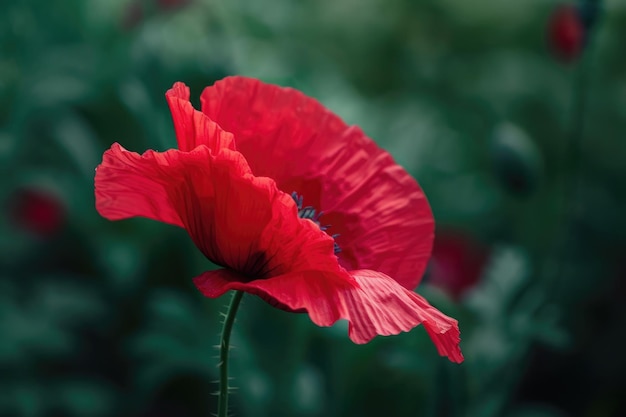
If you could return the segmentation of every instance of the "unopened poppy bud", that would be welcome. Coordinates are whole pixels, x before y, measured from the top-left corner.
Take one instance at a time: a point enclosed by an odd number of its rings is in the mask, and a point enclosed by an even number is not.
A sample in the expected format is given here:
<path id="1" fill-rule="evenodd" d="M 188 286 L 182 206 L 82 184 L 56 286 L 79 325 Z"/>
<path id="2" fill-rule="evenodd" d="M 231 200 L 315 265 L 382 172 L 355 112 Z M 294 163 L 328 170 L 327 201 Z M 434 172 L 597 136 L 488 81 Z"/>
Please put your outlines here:
<path id="1" fill-rule="evenodd" d="M 548 39 L 553 53 L 560 59 L 566 62 L 570 62 L 579 57 L 582 52 L 584 47 L 586 30 L 579 9 L 573 5 L 569 4 L 563 4 L 556 8 L 550 18 L 548 25 Z"/>
<path id="2" fill-rule="evenodd" d="M 539 150 L 530 137 L 516 125 L 506 122 L 497 126 L 494 131 L 491 143 L 491 155 L 493 168 L 496 176 L 508 191 L 514 194 L 521 195 L 529 195 L 537 185 L 542 169 L 542 158 Z"/>

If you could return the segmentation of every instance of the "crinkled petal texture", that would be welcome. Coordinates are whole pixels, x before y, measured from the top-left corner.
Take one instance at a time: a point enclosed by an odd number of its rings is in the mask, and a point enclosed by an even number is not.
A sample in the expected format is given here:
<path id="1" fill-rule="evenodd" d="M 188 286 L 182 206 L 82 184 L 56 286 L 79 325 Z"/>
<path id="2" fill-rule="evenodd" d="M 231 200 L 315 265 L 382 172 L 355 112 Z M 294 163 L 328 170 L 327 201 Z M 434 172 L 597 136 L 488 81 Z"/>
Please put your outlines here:
<path id="1" fill-rule="evenodd" d="M 200 145 L 206 145 L 215 152 L 223 147 L 231 150 L 235 150 L 235 142 L 232 134 L 224 131 L 214 122 L 200 112 L 194 109 L 190 101 L 190 92 L 188 86 L 178 81 L 166 94 L 166 99 L 170 108 L 174 122 L 175 131 L 179 150 L 187 152 L 191 151 Z"/>
<path id="2" fill-rule="evenodd" d="M 283 88 L 244 77 L 228 77 L 205 89 L 201 98 L 203 113 L 235 136 L 238 150 L 244 154 L 255 175 L 272 177 L 282 191 L 289 193 L 295 191 L 304 196 L 304 203 L 325 212 L 320 222 L 330 225 L 329 234 L 339 234 L 337 241 L 342 250 L 339 256 L 342 265 L 348 269 L 369 269 L 383 272 L 408 289 L 414 289 L 421 279 L 431 252 L 434 233 L 434 221 L 428 202 L 417 182 L 395 163 L 390 155 L 381 149 L 357 127 L 349 127 L 338 117 L 326 109 L 318 102 L 291 88 Z"/>
<path id="3" fill-rule="evenodd" d="M 347 209 L 350 201 L 358 205 L 371 200 L 346 190 L 347 199 L 334 202 L 342 219 L 358 218 L 346 226 L 347 237 L 362 236 L 372 247 L 364 250 L 361 242 L 347 243 L 356 264 L 382 265 L 382 272 L 361 268 L 349 271 L 342 267 L 334 253 L 334 240 L 312 221 L 299 218 L 297 207 L 291 196 L 279 189 L 273 178 L 255 175 L 239 149 L 238 137 L 224 130 L 204 114 L 193 109 L 188 100 L 189 90 L 178 82 L 166 95 L 171 108 L 180 149 L 163 152 L 148 151 L 140 155 L 115 144 L 104 154 L 103 161 L 96 171 L 96 208 L 102 216 L 112 220 L 141 216 L 185 228 L 199 249 L 212 261 L 225 267 L 221 270 L 206 272 L 193 281 L 206 297 L 217 297 L 232 289 L 256 294 L 277 307 L 290 311 L 305 311 L 319 326 L 329 326 L 341 318 L 350 322 L 349 336 L 355 343 L 365 343 L 377 335 L 393 335 L 423 324 L 441 354 L 456 362 L 462 361 L 457 322 L 434 309 L 421 297 L 407 288 L 407 282 L 388 275 L 386 271 L 405 271 L 404 267 L 388 264 L 384 257 L 373 252 L 380 250 L 398 262 L 407 260 L 421 273 L 419 262 L 406 247 L 402 260 L 392 253 L 400 246 L 383 247 L 384 243 L 393 241 L 394 227 L 401 227 L 391 218 L 407 209 L 392 202 L 381 203 L 373 200 L 387 200 L 384 194 L 371 201 L 381 220 L 364 221 L 380 238 L 353 228 L 364 227 L 358 219 L 361 213 Z M 387 154 L 378 153 L 378 167 L 365 172 L 367 184 L 379 186 L 382 191 L 393 193 L 406 186 L 405 173 L 391 161 Z M 356 152 L 360 142 L 369 156 L 373 143 L 360 137 L 357 130 L 347 130 L 357 133 L 356 139 L 348 141 Z M 286 154 L 273 162 L 277 168 L 290 161 Z M 402 227 L 395 239 L 412 239 Z M 413 195 L 407 199 L 420 206 L 423 196 Z M 423 223 L 424 231 L 429 227 L 428 218 Z M 415 232 L 420 229 L 416 226 L 409 229 Z M 383 224 L 386 218 L 392 225 Z"/>
<path id="4" fill-rule="evenodd" d="M 345 271 L 340 270 L 333 252 L 333 240 L 312 222 L 299 219 L 293 198 L 278 190 L 272 179 L 253 176 L 245 160 L 240 153 L 223 148 L 215 157 L 207 147 L 202 145 L 190 152 L 172 150 L 162 153 L 148 151 L 142 155 L 126 150 L 117 143 L 104 154 L 103 161 L 96 171 L 96 208 L 102 216 L 114 220 L 137 216 L 146 217 L 184 227 L 200 250 L 212 261 L 238 272 L 241 280 L 263 279 L 293 271 L 316 269 L 334 271 L 332 279 L 352 286 L 354 281 Z"/>
<path id="5" fill-rule="evenodd" d="M 413 292 L 402 287 L 394 280 L 384 274 L 369 270 L 349 271 L 359 286 L 337 288 L 326 272 L 314 271 L 304 271 L 277 276 L 270 279 L 245 282 L 237 278 L 236 273 L 228 270 L 207 272 L 194 279 L 195 284 L 204 295 L 212 298 L 220 296 L 229 290 L 241 290 L 264 297 L 271 296 L 279 306 L 285 306 L 293 311 L 306 310 L 312 321 L 319 326 L 330 326 L 341 318 L 349 321 L 349 337 L 356 343 L 367 343 L 377 335 L 394 335 L 422 324 L 433 341 L 440 355 L 446 356 L 453 362 L 459 363 L 464 360 L 459 347 L 460 337 L 457 321 L 446 316 L 428 304 L 424 298 Z"/>

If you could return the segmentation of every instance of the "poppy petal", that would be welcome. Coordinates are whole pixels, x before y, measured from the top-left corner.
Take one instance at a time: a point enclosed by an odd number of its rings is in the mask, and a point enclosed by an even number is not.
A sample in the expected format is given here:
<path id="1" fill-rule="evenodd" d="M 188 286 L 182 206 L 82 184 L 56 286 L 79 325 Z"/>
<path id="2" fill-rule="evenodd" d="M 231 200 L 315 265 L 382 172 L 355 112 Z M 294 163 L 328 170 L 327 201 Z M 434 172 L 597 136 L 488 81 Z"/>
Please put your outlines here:
<path id="1" fill-rule="evenodd" d="M 420 281 L 430 255 L 434 233 L 434 222 L 428 202 L 417 182 L 395 163 L 390 155 L 380 148 L 357 127 L 350 127 L 314 99 L 296 90 L 263 83 L 255 79 L 236 76 L 226 78 L 205 89 L 201 97 L 203 113 L 237 138 L 237 147 L 246 157 L 255 175 L 269 176 L 277 182 L 279 188 L 288 194 L 295 191 L 304 197 L 305 203 L 325 213 L 320 222 L 330 225 L 328 234 L 339 234 L 337 241 L 342 250 L 339 256 L 342 265 L 348 269 L 370 269 L 380 271 L 392 277 L 405 288 L 414 289 Z"/>
<path id="2" fill-rule="evenodd" d="M 240 153 L 223 150 L 215 157 L 206 146 L 197 147 L 191 153 L 172 150 L 162 153 L 148 151 L 141 155 L 124 149 L 116 143 L 104 156 L 102 165 L 98 167 L 96 178 L 96 205 L 100 214 L 112 220 L 137 216 L 146 217 L 184 227 L 200 250 L 213 262 L 239 270 L 245 270 L 248 263 L 258 261 L 257 253 L 262 252 L 254 248 L 259 236 L 271 218 L 268 199 L 271 192 L 271 179 L 262 179 L 256 182 Z"/>
<path id="3" fill-rule="evenodd" d="M 342 294 L 350 316 L 351 325 L 349 331 L 351 339 L 358 343 L 364 343 L 372 339 L 376 334 L 385 335 L 394 335 L 404 331 L 408 331 L 421 323 L 434 343 L 440 355 L 448 357 L 452 362 L 460 363 L 464 360 L 459 346 L 460 340 L 460 333 L 457 321 L 445 315 L 429 304 L 422 296 L 399 285 L 395 280 L 379 272 L 369 270 L 349 271 L 360 286 L 360 290 L 346 292 Z"/>
<path id="4" fill-rule="evenodd" d="M 296 205 L 291 197 L 278 190 L 272 179 L 252 176 L 246 161 L 240 153 L 222 148 L 216 156 L 205 146 L 199 146 L 191 152 L 172 150 L 162 153 L 148 151 L 142 155 L 126 150 L 116 143 L 104 156 L 103 163 L 98 167 L 96 177 L 96 206 L 101 215 L 112 220 L 141 216 L 184 227 L 203 254 L 217 264 L 229 267 L 247 276 L 249 280 L 315 267 L 337 270 L 339 266 L 333 251 L 334 241 L 313 222 L 298 218 Z M 348 275 L 345 280 L 352 281 Z"/>
<path id="5" fill-rule="evenodd" d="M 419 284 L 431 254 L 434 237 L 434 219 L 426 196 L 414 179 L 407 174 L 405 170 L 395 163 L 389 154 L 381 150 L 358 129 L 354 128 L 347 136 L 352 137 L 328 169 L 336 175 L 335 183 L 329 183 L 322 198 L 323 222 L 330 225 L 329 232 L 338 235 L 336 240 L 341 250 L 342 265 L 348 269 L 366 269 L 379 271 L 389 276 L 406 288 L 412 290 Z"/>
<path id="6" fill-rule="evenodd" d="M 319 168 L 323 160 L 332 158 L 345 144 L 339 140 L 346 127 L 344 123 L 315 100 L 308 97 L 296 90 L 263 83 L 255 79 L 237 76 L 225 78 L 206 88 L 201 95 L 202 112 L 236 137 L 238 142 L 241 137 L 243 147 L 239 150 L 245 155 L 255 175 L 267 176 L 275 179 L 279 185 L 292 178 L 321 176 Z M 324 175 L 333 175 L 324 171 Z M 289 193 L 294 190 L 282 190 Z M 278 165 L 275 161 L 282 161 Z"/>
<path id="7" fill-rule="evenodd" d="M 190 94 L 189 88 L 185 84 L 180 82 L 176 82 L 171 89 L 166 92 L 166 99 L 170 108 L 174 125 L 179 150 L 187 152 L 192 150 L 201 145 L 205 145 L 215 152 L 221 148 L 225 148 L 235 150 L 235 141 L 232 134 L 224 131 L 214 122 L 201 112 L 195 110 L 189 100 Z"/>
<path id="8" fill-rule="evenodd" d="M 95 191 L 96 209 L 102 216 L 110 220 L 117 220 L 135 217 L 144 217 L 182 227 L 183 223 L 168 195 L 167 184 L 159 165 L 166 166 L 168 162 L 179 151 L 173 150 L 160 154 L 149 151 L 143 157 L 128 151 L 116 142 L 111 148 L 104 153 L 102 163 L 96 168 L 95 183 Z M 157 163 L 157 156 L 161 163 Z"/>
<path id="9" fill-rule="evenodd" d="M 429 304 L 423 297 L 402 287 L 390 277 L 374 271 L 364 270 L 350 272 L 357 285 L 345 285 L 343 281 L 334 279 L 332 271 L 303 271 L 263 280 L 244 282 L 241 276 L 228 270 L 220 270 L 207 272 L 194 279 L 195 286 L 206 296 L 212 298 L 219 297 L 229 290 L 239 290 L 258 295 L 275 306 L 293 311 L 306 311 L 314 323 L 320 326 L 330 326 L 339 319 L 349 320 L 349 335 L 352 341 L 359 344 L 368 342 L 377 335 L 394 335 L 422 324 L 435 344 L 440 355 L 446 356 L 453 362 L 459 363 L 464 360 L 459 347 L 460 337 L 457 321 L 444 315 Z M 336 282 L 344 285 L 337 286 Z"/>
<path id="10" fill-rule="evenodd" d="M 269 278 L 250 281 L 246 282 L 246 277 L 227 269 L 221 269 L 205 272 L 193 280 L 195 285 L 202 294 L 210 298 L 216 298 L 231 290 L 244 291 L 259 296 L 273 306 L 289 311 L 307 311 L 312 321 L 319 326 L 330 326 L 342 316 L 342 306 L 338 294 L 338 288 L 354 288 L 356 284 L 345 271 L 316 271 L 312 270 L 295 272 Z"/>

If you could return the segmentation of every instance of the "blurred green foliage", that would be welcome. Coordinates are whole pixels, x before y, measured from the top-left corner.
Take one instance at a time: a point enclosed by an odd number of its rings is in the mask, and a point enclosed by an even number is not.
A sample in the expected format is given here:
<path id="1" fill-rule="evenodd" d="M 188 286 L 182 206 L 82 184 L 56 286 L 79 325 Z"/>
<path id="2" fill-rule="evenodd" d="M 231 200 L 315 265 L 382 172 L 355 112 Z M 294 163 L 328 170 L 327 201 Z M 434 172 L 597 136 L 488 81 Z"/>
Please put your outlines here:
<path id="1" fill-rule="evenodd" d="M 93 175 L 103 151 L 116 141 L 133 150 L 173 148 L 176 142 L 163 93 L 177 80 L 187 82 L 196 101 L 202 88 L 229 74 L 241 74 L 295 87 L 318 99 L 350 123 L 359 124 L 417 178 L 429 197 L 440 230 L 459 231 L 490 252 L 478 278 L 458 299 L 440 287 L 434 267 L 419 289 L 436 307 L 460 321 L 466 362 L 458 367 L 439 357 L 422 329 L 355 347 L 348 339 L 344 322 L 329 329 L 315 327 L 306 316 L 280 312 L 247 295 L 235 329 L 231 370 L 238 390 L 231 400 L 234 416 L 418 416 L 537 417 L 626 415 L 624 398 L 626 361 L 619 351 L 626 341 L 626 270 L 622 258 L 626 243 L 626 171 L 623 163 L 626 152 L 626 3 L 606 0 L 584 57 L 587 65 L 559 63 L 547 47 L 546 32 L 555 1 L 505 2 L 494 0 L 360 0 L 320 1 L 254 0 L 169 0 L 27 0 L 0 3 L 0 268 L 0 416 L 205 416 L 215 410 L 216 345 L 224 301 L 203 299 L 190 280 L 209 266 L 182 230 L 140 219 L 112 223 L 100 218 L 94 210 Z M 572 146 L 574 81 L 579 68 L 586 68 L 586 100 L 580 145 Z M 24 190 L 54 197 L 53 205 L 23 197 Z M 455 263 L 455 256 L 437 254 L 433 261 Z M 23 216 L 47 227 L 25 227 Z"/>

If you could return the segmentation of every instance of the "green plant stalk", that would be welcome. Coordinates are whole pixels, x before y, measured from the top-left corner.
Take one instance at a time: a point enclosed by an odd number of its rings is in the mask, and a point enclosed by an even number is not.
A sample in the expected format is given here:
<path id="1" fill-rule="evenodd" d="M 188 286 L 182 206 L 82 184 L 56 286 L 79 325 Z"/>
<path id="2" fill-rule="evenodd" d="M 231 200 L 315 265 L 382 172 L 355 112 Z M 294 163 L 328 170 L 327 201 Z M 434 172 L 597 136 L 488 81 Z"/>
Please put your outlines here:
<path id="1" fill-rule="evenodd" d="M 556 298 L 560 298 L 560 287 L 564 278 L 567 261 L 567 256 L 572 238 L 572 226 L 576 220 L 580 187 L 584 132 L 588 101 L 588 88 L 591 69 L 594 36 L 597 29 L 597 22 L 592 26 L 588 28 L 586 44 L 576 69 L 572 83 L 572 96 L 570 114 L 570 124 L 567 132 L 564 153 L 565 165 L 563 171 L 563 191 L 561 199 L 562 215 L 560 220 L 561 226 L 561 242 L 557 244 L 559 248 L 557 252 L 557 267 L 549 291 L 554 291 Z"/>
<path id="2" fill-rule="evenodd" d="M 219 366 L 220 370 L 218 400 L 218 410 L 217 417 L 227 417 L 228 413 L 228 400 L 229 390 L 228 367 L 228 360 L 230 348 L 230 337 L 236 314 L 243 295 L 243 291 L 235 291 L 232 298 L 224 320 L 219 349 L 220 349 L 220 359 Z"/>

